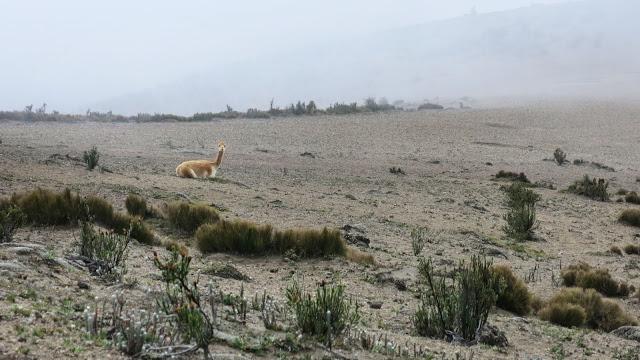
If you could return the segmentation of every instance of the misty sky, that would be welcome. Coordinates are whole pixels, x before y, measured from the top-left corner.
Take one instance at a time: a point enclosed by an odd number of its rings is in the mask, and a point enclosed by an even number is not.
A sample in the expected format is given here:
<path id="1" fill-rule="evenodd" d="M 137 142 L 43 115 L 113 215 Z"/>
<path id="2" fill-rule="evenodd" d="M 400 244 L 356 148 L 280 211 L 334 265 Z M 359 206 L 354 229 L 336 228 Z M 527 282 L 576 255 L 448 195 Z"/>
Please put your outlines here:
<path id="1" fill-rule="evenodd" d="M 321 41 L 326 43 L 336 39 L 346 39 L 380 31 L 468 14 L 474 8 L 480 13 L 504 10 L 540 3 L 558 3 L 564 0 L 396 0 L 304 1 L 297 0 L 249 1 L 169 1 L 147 0 L 128 1 L 44 0 L 1 1 L 0 6 L 0 41 L 3 51 L 0 61 L 0 109 L 22 109 L 26 104 L 47 102 L 50 110 L 79 111 L 89 104 L 114 96 L 119 96 L 171 82 L 210 67 L 223 65 L 260 55 L 267 55 Z"/>

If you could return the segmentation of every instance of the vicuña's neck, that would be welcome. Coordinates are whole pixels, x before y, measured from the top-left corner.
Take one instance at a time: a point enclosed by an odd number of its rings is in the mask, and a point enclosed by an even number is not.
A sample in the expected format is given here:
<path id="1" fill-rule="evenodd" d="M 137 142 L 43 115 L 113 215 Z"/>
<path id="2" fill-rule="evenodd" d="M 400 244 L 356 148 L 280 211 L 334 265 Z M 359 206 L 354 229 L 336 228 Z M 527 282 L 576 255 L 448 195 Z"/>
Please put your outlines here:
<path id="1" fill-rule="evenodd" d="M 214 162 L 216 165 L 220 165 L 221 162 L 223 157 L 224 151 L 224 149 L 220 149 Z"/>

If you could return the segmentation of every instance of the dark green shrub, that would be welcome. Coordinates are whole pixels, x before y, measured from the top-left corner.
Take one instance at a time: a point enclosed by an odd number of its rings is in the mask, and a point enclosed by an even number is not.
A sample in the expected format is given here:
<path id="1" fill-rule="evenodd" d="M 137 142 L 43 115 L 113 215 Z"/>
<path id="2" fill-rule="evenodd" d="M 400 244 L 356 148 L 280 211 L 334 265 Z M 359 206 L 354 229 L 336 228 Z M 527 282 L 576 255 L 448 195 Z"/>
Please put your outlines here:
<path id="1" fill-rule="evenodd" d="M 628 225 L 639 227 L 640 227 L 640 210 L 638 209 L 627 209 L 622 212 L 619 218 L 619 221 Z"/>
<path id="2" fill-rule="evenodd" d="M 269 225 L 257 225 L 246 221 L 236 220 L 234 221 L 220 221 L 215 224 L 205 224 L 198 229 L 195 235 L 199 249 L 204 253 L 217 252 L 229 252 L 241 254 L 261 255 L 268 254 L 283 254 L 292 251 L 298 256 L 307 258 L 337 255 L 345 256 L 347 252 L 347 247 L 339 231 L 325 228 L 321 231 L 309 229 L 300 229 L 281 231 L 276 231 Z"/>
<path id="3" fill-rule="evenodd" d="M 318 287 L 315 292 L 315 297 L 303 290 L 298 283 L 294 281 L 287 289 L 287 302 L 295 314 L 295 320 L 297 328 L 304 334 L 316 336 L 325 341 L 330 343 L 346 329 L 348 325 L 356 324 L 360 317 L 358 303 L 346 297 L 344 285 L 335 285 L 323 284 Z"/>
<path id="4" fill-rule="evenodd" d="M 84 152 L 83 155 L 83 159 L 85 163 L 88 170 L 93 170 L 98 164 L 100 155 L 96 147 L 94 146 L 89 150 Z"/>
<path id="5" fill-rule="evenodd" d="M 636 204 L 640 204 L 640 196 L 635 192 L 628 192 L 625 197 L 625 201 L 628 203 Z"/>
<path id="6" fill-rule="evenodd" d="M 535 204 L 540 199 L 539 195 L 524 186 L 521 183 L 517 182 L 506 188 L 508 200 L 507 203 L 509 207 L 509 211 L 504 217 L 506 223 L 504 230 L 508 236 L 517 240 L 528 240 L 533 238 L 533 231 L 537 223 L 536 218 L 536 211 Z"/>
<path id="7" fill-rule="evenodd" d="M 0 243 L 6 243 L 12 241 L 16 230 L 23 225 L 26 221 L 26 217 L 22 210 L 18 206 L 12 205 L 4 209 L 0 209 Z"/>
<path id="8" fill-rule="evenodd" d="M 500 286 L 496 290 L 497 295 L 496 306 L 503 309 L 514 313 L 521 316 L 529 314 L 531 310 L 531 296 L 525 283 L 520 278 L 516 277 L 508 266 L 504 265 L 493 265 L 491 270 L 498 281 Z"/>
<path id="9" fill-rule="evenodd" d="M 31 192 L 21 194 L 17 194 L 12 197 L 14 203 L 20 207 L 26 216 L 27 220 L 37 225 L 67 225 L 71 224 L 75 225 L 80 220 L 87 219 L 86 207 L 82 198 L 76 194 L 72 194 L 70 190 L 66 189 L 60 193 L 55 193 L 51 191 L 38 188 L 38 189 Z"/>
<path id="10" fill-rule="evenodd" d="M 517 173 L 509 171 L 500 170 L 495 176 L 495 178 L 500 179 L 505 179 L 516 182 L 520 182 L 529 184 L 531 182 L 523 172 Z"/>
<path id="11" fill-rule="evenodd" d="M 90 266 L 91 273 L 98 276 L 112 276 L 117 279 L 121 279 L 126 271 L 127 248 L 130 240 L 128 234 L 124 236 L 109 232 L 96 231 L 89 222 L 82 222 L 81 226 L 79 250 L 79 254 L 94 262 Z"/>
<path id="12" fill-rule="evenodd" d="M 133 216 L 137 216 L 144 219 L 148 212 L 146 200 L 142 197 L 138 195 L 134 194 L 129 194 L 125 201 L 125 206 L 129 214 Z"/>
<path id="13" fill-rule="evenodd" d="M 189 234 L 193 234 L 201 225 L 206 224 L 215 223 L 220 219 L 217 211 L 210 207 L 205 205 L 195 205 L 184 202 L 174 202 L 167 205 L 164 211 L 166 217 L 174 227 Z"/>
<path id="14" fill-rule="evenodd" d="M 634 255 L 632 254 L 639 255 L 640 255 L 640 246 L 635 244 L 628 244 L 624 246 L 624 252 L 627 254 Z"/>
<path id="15" fill-rule="evenodd" d="M 583 324 L 591 328 L 609 331 L 625 325 L 633 325 L 637 324 L 636 320 L 628 314 L 626 314 L 618 304 L 611 300 L 603 299 L 601 295 L 593 289 L 569 288 L 564 288 L 550 300 L 547 303 L 539 312 L 540 319 L 550 321 L 562 326 L 578 326 L 580 316 L 575 308 L 569 305 L 579 306 L 583 309 L 585 316 Z"/>
<path id="16" fill-rule="evenodd" d="M 507 206 L 511 208 L 516 208 L 525 204 L 529 204 L 534 205 L 540 200 L 540 195 L 539 195 L 522 184 L 518 182 L 516 182 L 505 188 L 504 188 L 507 195 Z"/>
<path id="17" fill-rule="evenodd" d="M 567 157 L 565 152 L 559 148 L 554 151 L 554 159 L 558 165 L 563 165 L 566 161 L 567 163 L 566 157 Z"/>
<path id="18" fill-rule="evenodd" d="M 469 342 L 475 341 L 477 337 L 477 331 L 483 327 L 486 322 L 490 310 L 495 304 L 497 297 L 495 290 L 500 286 L 490 268 L 492 264 L 485 259 L 474 256 L 469 263 L 461 262 L 456 270 L 450 285 L 448 285 L 444 277 L 436 277 L 431 260 L 420 259 L 418 271 L 426 287 L 421 290 L 421 303 L 413 318 L 414 327 L 419 335 L 437 338 L 454 337 Z"/>
<path id="19" fill-rule="evenodd" d="M 607 190 L 609 183 L 603 179 L 590 178 L 586 174 L 583 179 L 575 181 L 567 190 L 569 192 L 588 197 L 595 200 L 604 201 L 609 201 L 609 195 Z"/>
<path id="20" fill-rule="evenodd" d="M 629 292 L 624 290 L 628 287 L 623 283 L 619 283 L 615 280 L 614 280 L 606 269 L 594 268 L 585 263 L 580 263 L 578 264 L 572 265 L 563 270 L 561 274 L 564 285 L 570 287 L 578 287 L 586 289 L 593 289 L 607 296 L 627 296 Z"/>

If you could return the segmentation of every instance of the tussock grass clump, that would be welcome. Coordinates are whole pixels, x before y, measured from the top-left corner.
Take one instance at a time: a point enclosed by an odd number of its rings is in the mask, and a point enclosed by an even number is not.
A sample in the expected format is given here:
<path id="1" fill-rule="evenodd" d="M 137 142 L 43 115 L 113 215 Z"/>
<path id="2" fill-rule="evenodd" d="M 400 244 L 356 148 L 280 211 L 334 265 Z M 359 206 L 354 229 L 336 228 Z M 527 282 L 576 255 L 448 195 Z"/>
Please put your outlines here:
<path id="1" fill-rule="evenodd" d="M 0 243 L 6 243 L 12 241 L 16 230 L 24 224 L 26 220 L 26 216 L 25 215 L 20 208 L 14 205 L 10 205 L 5 208 L 4 209 L 0 207 Z"/>
<path id="2" fill-rule="evenodd" d="M 165 216 L 174 227 L 189 234 L 193 234 L 202 224 L 215 223 L 220 219 L 217 211 L 210 207 L 205 205 L 198 205 L 190 204 L 186 202 L 177 201 L 166 205 L 168 206 L 164 209 Z"/>
<path id="3" fill-rule="evenodd" d="M 567 190 L 569 192 L 588 197 L 595 200 L 604 201 L 608 201 L 610 197 L 607 190 L 609 183 L 603 179 L 598 179 L 594 178 L 592 179 L 586 174 L 583 179 L 575 181 Z"/>
<path id="4" fill-rule="evenodd" d="M 640 204 L 640 196 L 634 191 L 626 194 L 625 199 L 626 202 L 629 203 L 636 204 Z"/>
<path id="5" fill-rule="evenodd" d="M 76 224 L 78 220 L 82 220 L 86 218 L 86 208 L 83 199 L 77 194 L 73 194 L 68 188 L 60 193 L 53 192 L 49 190 L 39 188 L 34 191 L 20 194 L 16 194 L 12 197 L 12 201 L 21 208 L 26 216 L 28 221 L 38 225 L 63 225 Z"/>
<path id="6" fill-rule="evenodd" d="M 359 308 L 359 304 L 346 296 L 345 291 L 345 286 L 340 284 L 336 285 L 322 284 L 316 289 L 314 298 L 310 293 L 307 293 L 297 281 L 293 281 L 286 289 L 287 302 L 295 314 L 295 318 L 296 325 L 302 333 L 316 336 L 326 342 L 331 343 L 335 337 L 339 336 L 349 325 L 357 323 L 360 317 Z"/>
<path id="7" fill-rule="evenodd" d="M 495 176 L 496 179 L 506 179 L 510 181 L 526 183 L 528 184 L 531 182 L 523 172 L 518 173 L 509 171 L 500 170 Z"/>
<path id="8" fill-rule="evenodd" d="M 606 331 L 610 331 L 625 325 L 633 325 L 637 324 L 636 320 L 624 311 L 616 302 L 607 299 L 603 299 L 601 295 L 593 289 L 569 288 L 564 288 L 557 294 L 538 312 L 541 319 L 552 322 L 559 325 L 569 327 L 574 326 L 578 327 L 585 326 Z M 578 306 L 583 311 L 578 310 Z"/>
<path id="9" fill-rule="evenodd" d="M 152 230 L 145 225 L 140 217 L 135 216 L 131 216 L 125 213 L 115 211 L 112 205 L 103 198 L 92 196 L 88 196 L 85 200 L 90 219 L 102 225 L 111 229 L 116 233 L 122 235 L 127 235 L 140 242 L 146 244 L 155 244 L 155 236 Z"/>
<path id="10" fill-rule="evenodd" d="M 142 197 L 138 195 L 134 194 L 129 194 L 125 201 L 125 206 L 129 214 L 133 216 L 137 216 L 143 219 L 148 213 L 147 205 L 146 200 Z"/>
<path id="11" fill-rule="evenodd" d="M 454 273 L 450 286 L 444 277 L 436 277 L 431 260 L 420 259 L 418 271 L 425 286 L 421 291 L 421 302 L 414 316 L 413 321 L 416 331 L 419 335 L 437 338 L 460 338 L 470 343 L 477 339 L 478 332 L 486 323 L 489 312 L 496 302 L 497 297 L 495 289 L 500 287 L 499 283 L 491 270 L 491 263 L 484 259 L 474 256 L 469 263 L 461 262 Z"/>
<path id="12" fill-rule="evenodd" d="M 524 281 L 513 274 L 511 268 L 505 265 L 493 265 L 491 270 L 499 283 L 500 286 L 496 289 L 497 297 L 496 302 L 496 306 L 500 308 L 514 313 L 518 315 L 526 315 L 530 313 L 531 309 L 531 301 L 532 297 Z"/>
<path id="13" fill-rule="evenodd" d="M 572 287 L 578 287 L 586 289 L 593 289 L 607 296 L 628 296 L 628 291 L 626 283 L 620 283 L 612 278 L 607 269 L 594 268 L 585 263 L 579 263 L 570 266 L 562 271 L 561 275 L 565 286 Z"/>
<path id="14" fill-rule="evenodd" d="M 626 254 L 633 255 L 640 255 L 640 245 L 632 244 L 626 244 L 623 249 Z"/>
<path id="15" fill-rule="evenodd" d="M 628 225 L 639 227 L 640 227 L 640 210 L 638 209 L 627 209 L 622 212 L 619 218 L 619 221 Z"/>
<path id="16" fill-rule="evenodd" d="M 343 256 L 347 254 L 347 247 L 338 230 L 332 230 L 325 228 L 321 231 L 310 229 L 298 229 L 282 231 L 275 231 L 271 225 L 259 225 L 246 221 L 237 220 L 233 221 L 220 221 L 215 224 L 204 224 L 196 232 L 196 238 L 199 249 L 204 253 L 217 252 L 229 252 L 241 254 L 259 255 L 268 254 L 283 254 L 292 251 L 298 256 L 306 258 L 336 255 Z"/>
<path id="17" fill-rule="evenodd" d="M 618 255 L 622 255 L 622 250 L 617 246 L 611 246 L 609 250 L 612 253 Z"/>
<path id="18" fill-rule="evenodd" d="M 100 155 L 96 147 L 94 146 L 89 150 L 84 152 L 83 155 L 83 159 L 86 165 L 86 168 L 91 171 L 92 170 L 98 165 Z"/>
<path id="19" fill-rule="evenodd" d="M 86 196 L 85 201 L 88 212 L 89 217 L 93 220 L 103 225 L 111 227 L 112 221 L 114 215 L 114 211 L 113 207 L 109 202 L 102 198 L 94 196 Z"/>

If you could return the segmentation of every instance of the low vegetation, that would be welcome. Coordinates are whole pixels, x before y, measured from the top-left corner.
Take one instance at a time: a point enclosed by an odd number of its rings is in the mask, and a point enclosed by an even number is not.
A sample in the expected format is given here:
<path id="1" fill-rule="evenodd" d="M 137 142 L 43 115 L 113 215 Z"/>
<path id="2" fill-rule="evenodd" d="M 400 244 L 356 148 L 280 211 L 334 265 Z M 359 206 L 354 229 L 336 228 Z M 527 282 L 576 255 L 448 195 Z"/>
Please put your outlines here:
<path id="1" fill-rule="evenodd" d="M 556 163 L 561 166 L 562 165 L 567 162 L 567 156 L 565 152 L 562 149 L 558 148 L 554 151 L 554 152 L 553 156 Z"/>
<path id="2" fill-rule="evenodd" d="M 533 231 L 537 225 L 536 214 L 536 204 L 539 199 L 539 195 L 517 182 L 506 188 L 507 198 L 507 203 L 509 210 L 504 217 L 506 224 L 504 228 L 505 233 L 510 237 L 516 240 L 531 240 L 533 237 Z"/>
<path id="3" fill-rule="evenodd" d="M 91 171 L 92 170 L 98 165 L 100 155 L 96 147 L 94 146 L 89 150 L 84 152 L 83 155 L 83 159 L 86 165 L 86 168 Z"/>
<path id="4" fill-rule="evenodd" d="M 128 235 L 120 235 L 110 232 L 97 231 L 90 222 L 82 222 L 81 227 L 80 235 L 79 254 L 85 258 L 91 261 L 90 270 L 93 275 L 102 276 L 109 276 L 116 280 L 120 280 L 126 271 L 126 265 L 127 251 L 130 240 Z"/>
<path id="5" fill-rule="evenodd" d="M 568 192 L 580 195 L 585 196 L 592 199 L 602 201 L 608 201 L 610 197 L 607 191 L 609 183 L 603 179 L 590 178 L 586 174 L 583 179 L 575 181 L 567 190 Z"/>
<path id="6" fill-rule="evenodd" d="M 509 171 L 500 170 L 495 176 L 496 179 L 505 179 L 510 181 L 519 182 L 523 183 L 530 184 L 530 180 L 527 177 L 523 172 L 518 173 Z"/>
<path id="7" fill-rule="evenodd" d="M 206 205 L 197 204 L 192 204 L 185 202 L 177 201 L 166 205 L 164 209 L 164 214 L 167 220 L 177 229 L 189 234 L 194 234 L 199 227 L 204 224 L 210 224 L 218 222 L 220 218 L 216 210 Z"/>
<path id="8" fill-rule="evenodd" d="M 271 225 L 259 225 L 246 221 L 237 220 L 233 221 L 220 221 L 215 224 L 204 224 L 196 232 L 197 247 L 204 253 L 219 252 L 226 252 L 251 255 L 280 254 L 293 253 L 300 257 L 307 258 L 337 255 L 343 256 L 347 255 L 347 247 L 338 230 L 331 230 L 326 228 L 322 230 L 304 229 L 293 229 L 282 231 L 275 230 Z"/>
<path id="9" fill-rule="evenodd" d="M 4 243 L 11 242 L 16 231 L 20 227 L 25 223 L 26 217 L 20 208 L 14 205 L 10 205 L 5 208 L 0 210 L 0 243 Z"/>
<path id="10" fill-rule="evenodd" d="M 622 212 L 619 218 L 619 221 L 625 224 L 633 226 L 640 227 L 640 209 L 627 209 Z"/>
<path id="11" fill-rule="evenodd" d="M 614 296 L 628 296 L 629 290 L 626 283 L 620 283 L 612 278 L 607 269 L 595 268 L 585 263 L 580 263 L 578 264 L 572 265 L 563 270 L 561 274 L 564 285 L 568 287 L 578 287 L 586 289 L 593 289 L 604 295 L 611 297 Z"/>
<path id="12" fill-rule="evenodd" d="M 497 293 L 496 306 L 503 309 L 522 316 L 527 315 L 531 312 L 532 295 L 530 294 L 526 285 L 523 280 L 515 276 L 512 271 L 511 268 L 505 265 L 495 265 L 490 268 L 497 280 L 497 284 L 496 293 Z"/>
<path id="13" fill-rule="evenodd" d="M 357 324 L 360 317 L 359 308 L 359 304 L 355 302 L 345 294 L 345 286 L 340 284 L 334 285 L 322 283 L 315 291 L 315 296 L 306 292 L 298 282 L 294 280 L 286 289 L 287 304 L 292 310 L 295 315 L 295 322 L 296 326 L 302 333 L 314 336 L 331 345 L 335 338 L 341 335 L 347 327 Z"/>
<path id="14" fill-rule="evenodd" d="M 628 203 L 636 204 L 640 204 L 640 196 L 634 191 L 627 193 L 625 197 L 625 201 Z"/>
<path id="15" fill-rule="evenodd" d="M 449 284 L 443 276 L 438 277 L 433 267 L 431 260 L 420 259 L 418 269 L 423 287 L 421 291 L 421 302 L 413 318 L 414 327 L 419 335 L 441 339 L 458 340 L 469 343 L 477 341 L 478 331 L 486 324 L 489 312 L 496 302 L 497 297 L 496 290 L 500 286 L 491 269 L 491 263 L 479 257 L 473 256 L 469 262 L 460 262 Z"/>
<path id="16" fill-rule="evenodd" d="M 539 317 L 544 320 L 566 327 L 580 327 L 584 326 L 605 331 L 611 331 L 625 325 L 633 325 L 637 324 L 636 320 L 630 315 L 626 313 L 616 302 L 607 299 L 603 299 L 601 295 L 593 289 L 571 288 L 564 288 L 546 303 L 542 309 L 538 312 Z"/>
<path id="17" fill-rule="evenodd" d="M 148 215 L 149 212 L 146 201 L 143 197 L 135 194 L 129 194 L 125 201 L 125 206 L 127 211 L 130 215 L 135 216 L 142 218 Z"/>
<path id="18" fill-rule="evenodd" d="M 633 255 L 640 255 L 640 245 L 634 244 L 626 244 L 623 249 L 626 254 Z"/>

